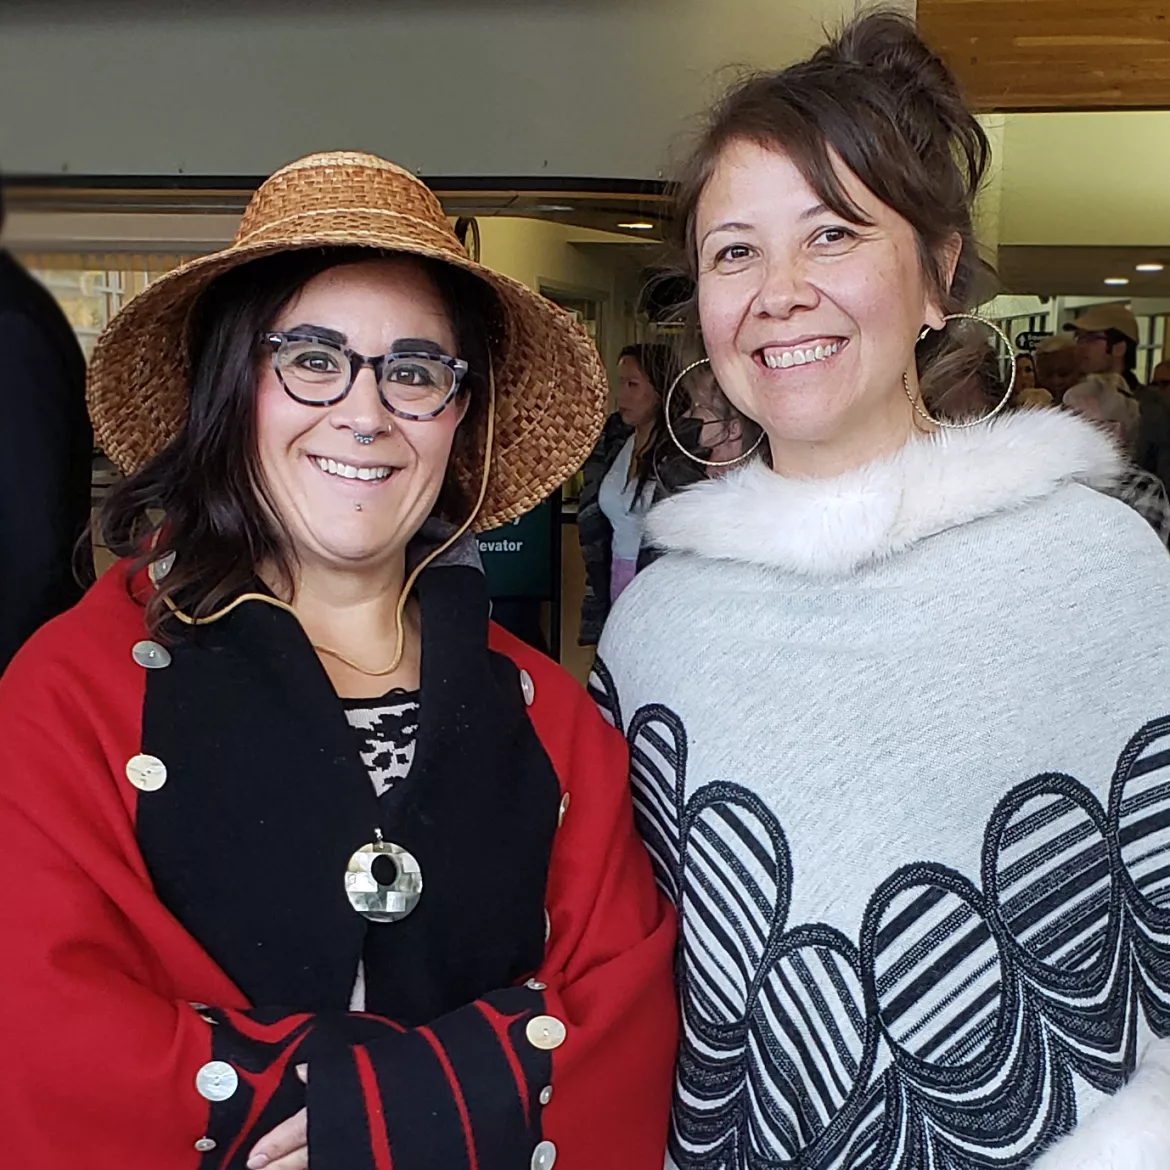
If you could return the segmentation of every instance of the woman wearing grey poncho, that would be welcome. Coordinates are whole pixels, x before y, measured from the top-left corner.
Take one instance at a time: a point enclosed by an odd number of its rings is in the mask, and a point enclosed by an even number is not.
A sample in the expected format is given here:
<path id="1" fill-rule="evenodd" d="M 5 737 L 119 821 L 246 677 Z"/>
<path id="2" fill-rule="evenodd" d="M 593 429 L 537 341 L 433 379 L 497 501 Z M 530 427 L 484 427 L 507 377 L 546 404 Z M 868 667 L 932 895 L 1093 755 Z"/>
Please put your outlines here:
<path id="1" fill-rule="evenodd" d="M 1105 434 L 1060 411 L 1026 411 L 956 428 L 946 402 L 980 403 L 981 389 L 955 369 L 965 325 L 987 340 L 983 327 L 948 318 L 976 301 L 971 202 L 987 164 L 987 143 L 942 66 L 898 17 L 860 20 L 809 62 L 743 84 L 718 107 L 680 186 L 680 210 L 705 350 L 726 399 L 759 427 L 760 447 L 741 467 L 668 498 L 650 514 L 650 539 L 668 552 L 624 594 L 601 641 L 594 693 L 631 742 L 633 786 L 644 836 L 682 920 L 678 962 L 683 1024 L 669 1150 L 679 1170 L 758 1168 L 1152 1170 L 1170 1162 L 1170 902 L 1170 559 L 1142 517 L 1100 492 L 1122 463 Z"/>

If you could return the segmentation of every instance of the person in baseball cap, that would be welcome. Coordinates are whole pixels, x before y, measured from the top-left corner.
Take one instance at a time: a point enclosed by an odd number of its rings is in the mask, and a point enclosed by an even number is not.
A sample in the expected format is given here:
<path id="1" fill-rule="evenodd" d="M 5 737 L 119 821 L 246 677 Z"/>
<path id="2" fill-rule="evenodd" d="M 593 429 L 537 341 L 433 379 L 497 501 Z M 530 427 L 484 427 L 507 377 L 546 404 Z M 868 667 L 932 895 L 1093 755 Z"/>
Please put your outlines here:
<path id="1" fill-rule="evenodd" d="M 1152 393 L 1142 385 L 1135 373 L 1139 335 L 1137 319 L 1129 307 L 1119 302 L 1092 306 L 1064 328 L 1075 335 L 1076 363 L 1079 377 L 1095 374 L 1115 373 L 1121 375 L 1140 409 L 1140 423 L 1136 447 L 1136 461 L 1141 468 L 1155 474 L 1166 483 L 1170 483 L 1170 404 L 1157 392 Z"/>
<path id="2" fill-rule="evenodd" d="M 1124 377 L 1131 392 L 1136 393 L 1140 384 L 1134 372 L 1139 334 L 1136 317 L 1126 305 L 1119 303 L 1109 303 L 1091 307 L 1063 328 L 1074 333 L 1076 340 L 1078 371 L 1081 376 L 1099 373 L 1118 373 Z"/>

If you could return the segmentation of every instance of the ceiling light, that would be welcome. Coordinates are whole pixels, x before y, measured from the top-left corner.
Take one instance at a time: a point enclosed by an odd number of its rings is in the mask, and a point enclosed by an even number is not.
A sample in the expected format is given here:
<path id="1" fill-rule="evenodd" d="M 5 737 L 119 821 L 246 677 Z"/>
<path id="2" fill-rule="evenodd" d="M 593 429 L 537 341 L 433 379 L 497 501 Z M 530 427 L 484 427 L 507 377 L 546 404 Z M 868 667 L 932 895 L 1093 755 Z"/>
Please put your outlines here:
<path id="1" fill-rule="evenodd" d="M 1149 262 L 1136 265 L 1136 271 L 1143 273 L 1158 273 L 1164 270 L 1164 264 L 1159 262 Z"/>
<path id="2" fill-rule="evenodd" d="M 617 226 L 622 229 L 645 231 L 654 230 L 656 226 L 654 223 L 645 221 L 620 222 Z"/>
<path id="3" fill-rule="evenodd" d="M 560 204 L 554 204 L 538 203 L 530 206 L 529 210 L 533 212 L 546 213 L 569 213 L 575 210 L 572 206 Z"/>
<path id="4" fill-rule="evenodd" d="M 1105 278 L 1104 283 L 1109 286 L 1123 286 L 1128 285 L 1130 279 L 1123 277 L 1111 277 Z"/>

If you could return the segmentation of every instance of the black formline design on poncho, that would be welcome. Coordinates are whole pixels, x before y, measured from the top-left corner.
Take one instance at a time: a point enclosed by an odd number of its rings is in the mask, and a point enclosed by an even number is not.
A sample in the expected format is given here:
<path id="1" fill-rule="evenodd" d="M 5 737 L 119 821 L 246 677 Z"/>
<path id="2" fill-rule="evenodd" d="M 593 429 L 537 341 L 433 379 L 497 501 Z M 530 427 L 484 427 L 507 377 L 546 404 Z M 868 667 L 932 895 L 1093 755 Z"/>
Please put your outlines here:
<path id="1" fill-rule="evenodd" d="M 1170 717 L 1149 723 L 1136 733 L 1119 758 L 1106 809 L 1078 779 L 1053 772 L 1018 783 L 999 801 L 985 828 L 979 884 L 955 869 L 925 861 L 900 867 L 871 895 L 856 943 L 827 925 L 787 923 L 794 877 L 784 828 L 759 796 L 733 781 L 710 783 L 686 795 L 687 735 L 682 719 L 664 705 L 647 705 L 634 712 L 627 727 L 635 810 L 660 883 L 681 913 L 677 961 L 683 1024 L 670 1133 L 670 1152 L 680 1170 L 830 1170 L 1023 1168 L 1078 1120 L 1074 1073 L 1102 1092 L 1116 1092 L 1135 1066 L 1139 1012 L 1156 1035 L 1170 1035 Z M 590 689 L 603 712 L 621 728 L 616 691 L 601 661 Z"/>

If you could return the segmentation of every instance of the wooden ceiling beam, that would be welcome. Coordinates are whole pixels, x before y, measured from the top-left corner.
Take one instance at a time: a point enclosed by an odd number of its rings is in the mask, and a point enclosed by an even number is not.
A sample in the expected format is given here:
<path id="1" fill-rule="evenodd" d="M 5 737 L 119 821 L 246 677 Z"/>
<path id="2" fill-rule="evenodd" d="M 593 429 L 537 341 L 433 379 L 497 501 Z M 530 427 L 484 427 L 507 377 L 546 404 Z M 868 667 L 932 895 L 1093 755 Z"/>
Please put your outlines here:
<path id="1" fill-rule="evenodd" d="M 1170 108 L 1170 0 L 918 0 L 918 24 L 924 36 L 956 72 L 972 105 L 980 111 L 1075 110 Z"/>

